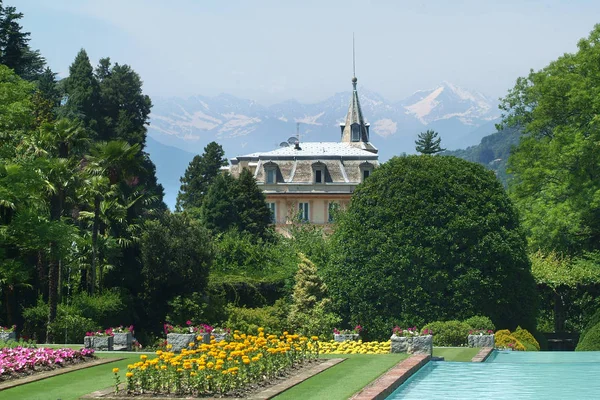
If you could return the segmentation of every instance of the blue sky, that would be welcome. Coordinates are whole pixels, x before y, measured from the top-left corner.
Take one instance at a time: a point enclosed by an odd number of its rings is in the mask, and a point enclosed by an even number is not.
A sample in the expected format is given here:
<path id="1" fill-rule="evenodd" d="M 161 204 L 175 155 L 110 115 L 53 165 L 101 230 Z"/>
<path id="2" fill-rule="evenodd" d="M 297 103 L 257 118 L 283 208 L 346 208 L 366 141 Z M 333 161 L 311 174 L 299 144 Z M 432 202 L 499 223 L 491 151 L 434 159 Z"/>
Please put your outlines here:
<path id="1" fill-rule="evenodd" d="M 131 65 L 143 78 L 145 92 L 152 96 L 216 95 L 223 92 L 269 104 L 286 99 L 294 98 L 304 102 L 317 102 L 337 92 L 349 89 L 352 72 L 352 32 L 356 34 L 357 72 L 359 83 L 391 100 L 399 100 L 419 89 L 428 89 L 445 80 L 494 97 L 502 96 L 514 83 L 517 77 L 526 75 L 530 68 L 539 69 L 566 52 L 574 52 L 579 39 L 586 36 L 600 20 L 600 2 L 591 0 L 549 1 L 507 0 L 500 1 L 442 0 L 417 1 L 389 0 L 300 1 L 252 0 L 205 1 L 179 0 L 4 0 L 5 5 L 13 5 L 26 15 L 22 24 L 32 35 L 31 46 L 40 50 L 52 69 L 64 76 L 79 49 L 85 48 L 93 61 L 108 56 L 115 62 Z"/>

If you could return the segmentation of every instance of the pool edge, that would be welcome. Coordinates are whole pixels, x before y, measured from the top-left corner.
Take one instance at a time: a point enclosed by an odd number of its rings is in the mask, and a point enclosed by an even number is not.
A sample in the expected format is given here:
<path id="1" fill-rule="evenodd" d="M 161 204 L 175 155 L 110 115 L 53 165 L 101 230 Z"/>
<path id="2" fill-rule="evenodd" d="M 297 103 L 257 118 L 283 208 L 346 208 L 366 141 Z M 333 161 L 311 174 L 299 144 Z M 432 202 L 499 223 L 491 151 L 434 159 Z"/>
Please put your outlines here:
<path id="1" fill-rule="evenodd" d="M 383 400 L 393 392 L 410 377 L 431 360 L 431 356 L 427 354 L 415 354 L 397 364 L 384 374 L 368 385 L 351 398 L 351 400 Z"/>
<path id="2" fill-rule="evenodd" d="M 484 347 L 480 349 L 480 351 L 472 358 L 471 362 L 485 362 L 488 357 L 492 353 L 493 349 L 492 347 Z"/>

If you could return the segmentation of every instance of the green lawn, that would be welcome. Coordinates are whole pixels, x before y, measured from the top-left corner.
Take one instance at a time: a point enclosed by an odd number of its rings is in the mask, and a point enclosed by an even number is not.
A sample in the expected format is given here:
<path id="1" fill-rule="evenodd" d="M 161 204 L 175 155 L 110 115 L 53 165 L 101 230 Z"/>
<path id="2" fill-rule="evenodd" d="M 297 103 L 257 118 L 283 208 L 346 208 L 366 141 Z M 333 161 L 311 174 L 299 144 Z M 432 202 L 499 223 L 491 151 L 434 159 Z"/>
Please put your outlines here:
<path id="1" fill-rule="evenodd" d="M 347 358 L 347 360 L 313 377 L 274 398 L 278 400 L 293 399 L 301 399 L 305 400 L 312 399 L 347 399 L 355 393 L 381 375 L 403 359 L 407 358 L 407 354 L 363 355 L 358 354 L 354 355 L 328 355 L 322 357 L 333 358 Z"/>
<path id="2" fill-rule="evenodd" d="M 439 348 L 434 347 L 433 352 L 433 356 L 444 357 L 445 361 L 449 361 L 470 362 L 473 357 L 479 352 L 480 348 L 457 347 Z"/>
<path id="3" fill-rule="evenodd" d="M 127 357 L 124 360 L 88 368 L 46 379 L 2 391 L 0 395 L 1 399 L 58 400 L 78 399 L 81 396 L 91 392 L 109 387 L 114 384 L 112 369 L 116 367 L 120 368 L 121 381 L 124 381 L 127 365 L 139 360 L 139 354 L 132 353 L 110 354 L 105 354 L 97 353 L 99 358 L 116 357 Z"/>

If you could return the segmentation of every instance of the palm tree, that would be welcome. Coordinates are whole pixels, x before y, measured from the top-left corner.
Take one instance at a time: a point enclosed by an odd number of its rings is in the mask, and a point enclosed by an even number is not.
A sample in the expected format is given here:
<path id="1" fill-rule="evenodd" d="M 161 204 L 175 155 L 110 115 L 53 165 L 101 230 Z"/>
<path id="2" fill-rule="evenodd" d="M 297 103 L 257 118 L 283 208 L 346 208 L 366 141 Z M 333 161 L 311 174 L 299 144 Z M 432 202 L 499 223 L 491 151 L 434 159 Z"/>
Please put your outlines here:
<path id="1" fill-rule="evenodd" d="M 101 219 L 101 203 L 106 197 L 107 192 L 114 193 L 118 190 L 117 186 L 127 178 L 135 175 L 140 169 L 140 160 L 139 155 L 141 147 L 137 144 L 131 145 L 124 141 L 98 142 L 91 150 L 91 154 L 85 157 L 86 162 L 85 169 L 86 174 L 90 177 L 89 182 L 89 193 L 93 195 L 93 209 L 94 211 L 92 229 L 92 257 L 90 271 L 90 281 L 89 290 L 90 294 L 94 294 L 96 283 L 96 275 L 98 260 L 98 234 L 100 229 Z"/>

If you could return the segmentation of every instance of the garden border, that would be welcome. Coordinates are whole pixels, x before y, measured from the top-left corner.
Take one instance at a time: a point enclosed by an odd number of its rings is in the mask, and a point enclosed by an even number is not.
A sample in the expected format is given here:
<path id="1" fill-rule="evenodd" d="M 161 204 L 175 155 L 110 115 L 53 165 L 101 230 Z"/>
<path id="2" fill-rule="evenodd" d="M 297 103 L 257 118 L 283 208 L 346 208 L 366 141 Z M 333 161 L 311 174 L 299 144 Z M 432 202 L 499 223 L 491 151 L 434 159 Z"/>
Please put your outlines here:
<path id="1" fill-rule="evenodd" d="M 86 361 L 86 362 L 58 368 L 49 371 L 45 371 L 21 378 L 10 380 L 0 383 L 0 391 L 16 387 L 52 377 L 75 371 L 122 360 L 126 358 L 120 357 L 122 358 L 102 358 L 91 361 Z"/>
<path id="2" fill-rule="evenodd" d="M 325 361 L 307 369 L 291 377 L 280 383 L 270 386 L 259 392 L 251 395 L 250 397 L 244 398 L 244 400 L 268 400 L 320 373 L 346 360 L 346 358 L 334 358 L 330 359 L 324 359 Z M 125 400 L 123 399 L 144 400 L 148 399 L 157 400 L 187 399 L 191 397 L 160 397 L 155 395 L 145 396 L 141 395 L 128 397 L 118 396 L 112 396 L 114 393 L 114 386 L 103 390 L 96 391 L 80 397 L 80 399 Z M 221 400 L 242 400 L 237 398 L 218 397 Z M 201 397 L 200 400 L 214 400 L 218 398 L 211 398 Z M 122 384 L 123 390 L 126 384 Z"/>
<path id="3" fill-rule="evenodd" d="M 352 395 L 351 400 L 382 400 L 387 397 L 411 376 L 431 360 L 431 356 L 426 354 L 415 354 L 397 364 L 387 372 L 353 396 Z"/>
<path id="4" fill-rule="evenodd" d="M 472 358 L 471 362 L 483 362 L 487 359 L 494 349 L 490 347 L 484 347 L 480 349 L 480 351 Z"/>

